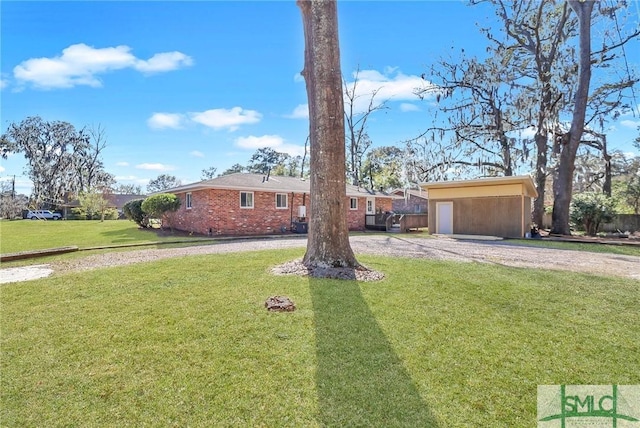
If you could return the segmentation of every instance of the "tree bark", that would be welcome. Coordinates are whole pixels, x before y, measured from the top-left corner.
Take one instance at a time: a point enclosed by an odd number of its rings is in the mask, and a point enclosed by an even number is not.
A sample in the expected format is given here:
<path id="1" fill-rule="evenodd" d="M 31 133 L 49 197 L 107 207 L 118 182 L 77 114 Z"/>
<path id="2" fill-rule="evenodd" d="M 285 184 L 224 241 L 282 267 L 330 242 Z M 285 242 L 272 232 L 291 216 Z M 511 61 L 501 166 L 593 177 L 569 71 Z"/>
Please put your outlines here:
<path id="1" fill-rule="evenodd" d="M 350 246 L 346 213 L 346 184 L 344 106 L 337 20 L 337 5 L 335 0 L 297 0 L 302 13 L 305 42 L 304 68 L 302 74 L 305 80 L 309 106 L 310 132 L 310 214 L 307 250 L 302 262 L 308 267 L 360 267 Z"/>
<path id="2" fill-rule="evenodd" d="M 578 147 L 580 143 L 584 128 L 591 73 L 591 15 L 596 1 L 590 0 L 585 1 L 575 0 L 568 0 L 569 4 L 579 18 L 579 67 L 578 84 L 575 98 L 573 114 L 570 131 L 562 137 L 559 162 L 556 170 L 553 188 L 554 192 L 554 201 L 551 233 L 555 234 L 570 235 L 569 218 L 575 160 Z"/>
<path id="3" fill-rule="evenodd" d="M 545 198 L 547 173 L 546 169 L 547 165 L 548 135 L 546 131 L 536 133 L 535 140 L 537 151 L 536 161 L 535 182 L 536 188 L 539 196 L 535 199 L 532 216 L 532 222 L 542 229 L 545 211 Z"/>

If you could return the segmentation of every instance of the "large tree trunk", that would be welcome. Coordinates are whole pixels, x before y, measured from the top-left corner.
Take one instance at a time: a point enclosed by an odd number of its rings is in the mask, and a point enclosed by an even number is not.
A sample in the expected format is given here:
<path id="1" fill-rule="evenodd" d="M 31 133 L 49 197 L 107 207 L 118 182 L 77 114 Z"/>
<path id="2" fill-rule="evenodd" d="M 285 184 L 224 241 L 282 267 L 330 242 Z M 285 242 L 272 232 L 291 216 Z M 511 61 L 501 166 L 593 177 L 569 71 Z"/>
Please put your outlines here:
<path id="1" fill-rule="evenodd" d="M 612 155 L 608 154 L 607 147 L 607 139 L 605 134 L 600 135 L 602 142 L 602 153 L 605 164 L 605 175 L 603 185 L 603 193 L 608 197 L 612 197 L 612 168 L 611 161 Z"/>
<path id="2" fill-rule="evenodd" d="M 534 138 L 537 154 L 536 159 L 535 182 L 538 196 L 534 202 L 534 207 L 532 215 L 532 222 L 541 228 L 544 221 L 548 156 L 549 146 L 548 142 L 549 136 L 548 125 L 549 127 L 549 116 L 552 114 L 556 115 L 553 111 L 552 94 L 552 90 L 550 82 L 550 64 L 546 72 L 538 74 L 542 85 L 542 95 L 539 108 L 537 129 Z M 557 116 L 555 122 L 557 122 Z"/>
<path id="3" fill-rule="evenodd" d="M 311 1 L 297 0 L 302 13 L 305 42 L 305 59 L 302 74 L 305 79 L 309 105 L 310 125 L 310 196 L 311 202 L 307 250 L 302 262 L 308 267 L 359 267 L 350 245 L 345 203 L 346 197 L 346 186 L 344 106 L 338 37 L 337 14 L 337 6 L 335 0 L 317 0 Z"/>
<path id="4" fill-rule="evenodd" d="M 555 174 L 553 189 L 554 193 L 554 202 L 552 218 L 552 229 L 550 233 L 570 235 L 569 218 L 570 206 L 572 195 L 572 186 L 576 155 L 581 139 L 584 128 L 585 119 L 591 73 L 591 16 L 595 1 L 591 0 L 584 1 L 576 0 L 569 0 L 568 3 L 575 12 L 579 20 L 579 75 L 571 126 L 568 134 L 563 136 L 559 162 Z"/>
<path id="5" fill-rule="evenodd" d="M 535 182 L 538 195 L 534 202 L 532 217 L 532 222 L 542 229 L 543 223 L 545 211 L 545 196 L 546 190 L 547 168 L 548 135 L 546 131 L 541 132 L 539 131 L 535 136 L 535 140 L 537 152 L 535 178 Z"/>

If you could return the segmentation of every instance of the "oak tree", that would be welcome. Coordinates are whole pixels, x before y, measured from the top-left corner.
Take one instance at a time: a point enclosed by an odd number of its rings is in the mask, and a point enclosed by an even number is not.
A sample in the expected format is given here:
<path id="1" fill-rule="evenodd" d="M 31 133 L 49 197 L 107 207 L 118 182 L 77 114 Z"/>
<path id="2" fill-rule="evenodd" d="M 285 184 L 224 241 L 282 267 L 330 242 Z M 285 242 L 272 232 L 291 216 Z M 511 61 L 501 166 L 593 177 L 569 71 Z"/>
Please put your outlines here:
<path id="1" fill-rule="evenodd" d="M 70 123 L 59 121 L 46 121 L 37 116 L 25 118 L 21 123 L 11 123 L 6 132 L 0 139 L 0 154 L 4 158 L 13 153 L 22 153 L 28 163 L 24 170 L 33 184 L 33 199 L 36 207 L 54 206 L 63 202 L 65 198 L 98 186 L 107 186 L 113 184 L 113 176 L 105 172 L 101 159 L 101 153 L 107 143 L 102 128 L 83 129 L 79 131 Z"/>
<path id="2" fill-rule="evenodd" d="M 560 144 L 559 162 L 554 174 L 554 182 L 553 186 L 554 200 L 551 232 L 557 234 L 570 235 L 570 208 L 572 193 L 573 176 L 575 168 L 575 159 L 584 128 L 591 76 L 591 19 L 595 1 L 568 0 L 569 4 L 578 17 L 579 35 L 578 78 L 573 107 L 573 113 L 569 132 L 563 135 Z"/>

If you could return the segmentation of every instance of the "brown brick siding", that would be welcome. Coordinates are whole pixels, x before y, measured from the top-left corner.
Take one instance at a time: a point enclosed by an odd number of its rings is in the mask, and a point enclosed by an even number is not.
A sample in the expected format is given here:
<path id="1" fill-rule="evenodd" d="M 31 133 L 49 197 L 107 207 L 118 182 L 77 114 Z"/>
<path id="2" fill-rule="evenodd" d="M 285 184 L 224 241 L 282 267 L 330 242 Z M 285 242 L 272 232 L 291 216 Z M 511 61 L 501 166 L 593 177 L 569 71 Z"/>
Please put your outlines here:
<path id="1" fill-rule="evenodd" d="M 347 213 L 347 219 L 349 230 L 356 230 L 360 231 L 365 230 L 366 197 L 358 197 L 357 209 L 355 210 L 350 209 L 350 201 L 351 197 L 347 197 L 346 201 Z M 375 207 L 376 211 L 386 212 L 391 210 L 392 200 L 387 198 L 376 198 L 375 203 Z"/>
<path id="2" fill-rule="evenodd" d="M 240 191 L 236 190 L 208 189 L 191 192 L 192 209 L 186 209 L 186 193 L 177 193 L 181 201 L 181 207 L 172 217 L 172 227 L 178 230 L 200 234 L 225 235 L 250 235 L 282 233 L 282 228 L 290 229 L 291 221 L 297 221 L 298 207 L 303 205 L 303 199 L 307 209 L 307 216 L 311 211 L 309 195 L 287 193 L 288 208 L 284 209 L 276 209 L 276 193 L 257 191 L 253 192 L 254 202 L 254 208 L 240 208 Z M 350 210 L 349 196 L 346 205 L 348 226 L 350 230 L 364 230 L 365 220 L 366 197 L 358 198 L 358 210 Z M 391 210 L 391 200 L 378 198 L 376 202 L 376 208 L 386 211 Z"/>
<path id="3" fill-rule="evenodd" d="M 402 199 L 394 199 L 392 202 L 392 210 L 397 213 L 405 213 L 403 214 L 412 213 L 410 214 L 419 213 L 427 213 L 428 209 L 428 199 L 418 197 L 410 194 L 408 200 Z"/>

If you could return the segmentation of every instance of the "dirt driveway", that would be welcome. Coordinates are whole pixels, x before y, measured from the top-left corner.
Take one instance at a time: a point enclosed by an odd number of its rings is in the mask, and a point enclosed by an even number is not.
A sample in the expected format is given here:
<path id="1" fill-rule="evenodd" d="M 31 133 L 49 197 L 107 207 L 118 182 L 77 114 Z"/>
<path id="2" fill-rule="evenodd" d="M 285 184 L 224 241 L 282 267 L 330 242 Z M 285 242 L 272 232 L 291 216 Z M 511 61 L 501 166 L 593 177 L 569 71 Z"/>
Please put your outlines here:
<path id="1" fill-rule="evenodd" d="M 640 280 L 640 257 L 600 253 L 542 248 L 519 245 L 512 241 L 492 241 L 462 240 L 445 237 L 427 238 L 402 234 L 396 235 L 373 234 L 354 236 L 349 239 L 355 254 L 370 254 L 395 257 L 423 258 L 437 260 L 490 263 L 508 266 L 575 271 L 608 276 L 620 276 Z M 58 273 L 96 269 L 191 255 L 306 247 L 306 237 L 279 237 L 270 239 L 248 239 L 194 247 L 159 249 L 148 249 L 92 255 L 71 260 L 57 261 L 50 264 L 18 268 L 0 269 L 0 283 L 14 282 L 42 277 L 52 273 Z"/>

